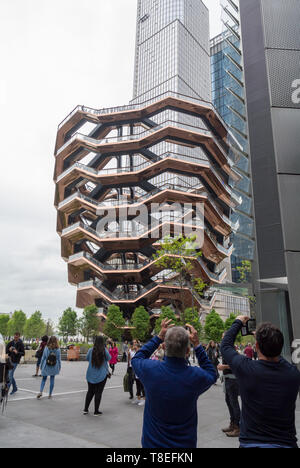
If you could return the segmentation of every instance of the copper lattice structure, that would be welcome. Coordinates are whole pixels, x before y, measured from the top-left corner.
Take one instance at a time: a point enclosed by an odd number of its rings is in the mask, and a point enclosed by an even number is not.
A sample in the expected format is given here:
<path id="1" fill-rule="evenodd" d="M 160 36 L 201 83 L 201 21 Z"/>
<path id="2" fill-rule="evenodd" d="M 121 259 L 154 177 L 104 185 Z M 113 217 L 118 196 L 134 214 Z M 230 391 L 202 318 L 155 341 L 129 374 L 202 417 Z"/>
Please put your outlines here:
<path id="1" fill-rule="evenodd" d="M 158 267 L 153 258 L 167 226 L 171 235 L 186 224 L 187 214 L 193 219 L 197 217 L 196 208 L 200 203 L 204 208 L 204 223 L 193 228 L 203 231 L 202 258 L 191 258 L 193 266 L 191 274 L 203 278 L 208 285 L 225 282 L 226 268 L 219 268 L 223 261 L 230 256 L 233 248 L 228 238 L 235 227 L 230 220 L 230 213 L 240 202 L 231 189 L 230 183 L 239 180 L 231 161 L 238 149 L 230 139 L 225 125 L 209 103 L 171 93 L 147 103 L 110 109 L 96 110 L 79 106 L 59 125 L 55 153 L 55 179 L 56 187 L 55 204 L 58 213 L 57 230 L 61 238 L 62 257 L 68 262 L 69 282 L 77 286 L 77 307 L 84 307 L 94 302 L 99 308 L 111 304 L 118 304 L 126 315 L 130 315 L 135 307 L 142 304 L 150 310 L 182 300 L 182 289 L 174 276 Z M 187 284 L 183 289 L 187 303 L 201 302 Z M 142 223 L 129 213 L 142 211 L 148 214 Z M 153 206 L 165 207 L 157 217 L 153 216 Z M 182 207 L 176 212 L 167 209 L 173 204 Z M 123 211 L 127 209 L 127 219 L 124 225 Z"/>

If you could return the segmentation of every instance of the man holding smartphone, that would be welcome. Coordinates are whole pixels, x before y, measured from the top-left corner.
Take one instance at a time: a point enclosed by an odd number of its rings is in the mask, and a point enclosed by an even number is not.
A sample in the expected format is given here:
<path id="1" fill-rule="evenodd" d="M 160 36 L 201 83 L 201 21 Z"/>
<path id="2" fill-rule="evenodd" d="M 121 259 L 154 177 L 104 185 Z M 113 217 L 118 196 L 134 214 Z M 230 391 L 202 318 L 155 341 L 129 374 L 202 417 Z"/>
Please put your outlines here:
<path id="1" fill-rule="evenodd" d="M 135 372 L 139 377 L 144 386 L 146 395 L 142 442 L 143 448 L 197 448 L 197 425 L 198 421 L 197 408 L 197 401 L 200 395 L 207 391 L 216 382 L 217 376 L 214 368 L 200 343 L 197 331 L 188 323 L 186 329 L 172 325 L 170 320 L 166 319 L 162 321 L 160 333 L 138 351 L 132 359 L 132 366 Z M 194 347 L 199 366 L 188 366 L 186 359 L 187 353 L 190 347 L 190 342 Z M 165 346 L 165 358 L 162 362 L 149 359 L 163 342 Z"/>
<path id="2" fill-rule="evenodd" d="M 254 361 L 236 352 L 234 344 L 238 334 L 247 324 L 249 317 L 239 316 L 223 339 L 221 346 L 222 355 L 238 379 L 242 402 L 242 411 L 240 429 L 240 440 L 241 448 L 297 448 L 297 442 L 295 422 L 295 413 L 300 383 L 300 373 L 297 368 L 281 357 L 284 341 L 282 332 L 276 327 L 268 322 L 259 326 L 255 333 L 256 339 L 256 347 L 258 355 L 258 360 Z"/>

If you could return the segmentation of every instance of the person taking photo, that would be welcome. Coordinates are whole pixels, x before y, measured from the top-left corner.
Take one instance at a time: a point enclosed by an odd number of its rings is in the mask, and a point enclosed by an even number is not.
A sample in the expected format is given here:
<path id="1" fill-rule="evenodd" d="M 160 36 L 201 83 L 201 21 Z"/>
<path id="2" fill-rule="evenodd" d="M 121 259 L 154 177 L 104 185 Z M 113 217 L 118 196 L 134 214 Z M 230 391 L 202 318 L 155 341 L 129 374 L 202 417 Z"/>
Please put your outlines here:
<path id="1" fill-rule="evenodd" d="M 171 324 L 171 320 L 166 319 L 162 321 L 160 333 L 139 350 L 132 359 L 132 367 L 144 386 L 146 395 L 142 441 L 143 448 L 197 448 L 197 426 L 198 422 L 197 407 L 197 401 L 200 395 L 207 391 L 216 382 L 217 376 L 215 370 L 200 342 L 197 332 L 192 326 L 187 325 L 189 331 L 182 327 L 175 327 Z M 191 343 L 194 345 L 199 367 L 187 365 L 186 357 Z M 165 359 L 161 361 L 151 360 L 150 358 L 156 350 L 163 343 L 165 343 Z"/>
<path id="2" fill-rule="evenodd" d="M 270 323 L 264 323 L 259 326 L 255 334 L 258 357 L 257 361 L 252 360 L 236 352 L 234 344 L 238 334 L 250 318 L 246 316 L 239 316 L 223 339 L 221 346 L 221 354 L 238 380 L 242 402 L 242 408 L 240 430 L 240 448 L 297 448 L 297 442 L 295 422 L 295 413 L 300 383 L 300 373 L 296 367 L 284 359 L 281 355 L 284 344 L 284 338 L 282 332 L 275 326 Z"/>

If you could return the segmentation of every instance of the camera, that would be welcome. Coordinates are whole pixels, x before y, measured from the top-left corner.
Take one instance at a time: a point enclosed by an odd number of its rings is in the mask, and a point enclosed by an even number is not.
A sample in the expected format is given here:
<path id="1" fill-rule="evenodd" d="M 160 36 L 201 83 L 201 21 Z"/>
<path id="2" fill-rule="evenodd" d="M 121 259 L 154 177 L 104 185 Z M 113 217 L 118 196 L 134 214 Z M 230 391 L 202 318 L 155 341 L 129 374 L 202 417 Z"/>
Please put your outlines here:
<path id="1" fill-rule="evenodd" d="M 245 326 L 244 325 L 241 331 L 242 336 L 250 336 L 254 334 L 256 330 L 257 324 L 255 319 L 250 319 Z"/>

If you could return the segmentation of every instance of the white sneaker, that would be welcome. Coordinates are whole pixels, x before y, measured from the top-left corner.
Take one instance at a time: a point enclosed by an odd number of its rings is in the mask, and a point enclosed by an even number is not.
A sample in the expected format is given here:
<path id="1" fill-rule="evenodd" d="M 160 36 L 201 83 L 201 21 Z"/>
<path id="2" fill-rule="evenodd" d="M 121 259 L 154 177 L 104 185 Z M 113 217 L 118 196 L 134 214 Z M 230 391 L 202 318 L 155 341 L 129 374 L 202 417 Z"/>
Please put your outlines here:
<path id="1" fill-rule="evenodd" d="M 138 406 L 144 406 L 145 404 L 145 400 L 141 400 L 138 402 Z"/>
<path id="2" fill-rule="evenodd" d="M 136 400 L 138 399 L 134 400 L 130 403 L 133 404 L 138 404 L 140 400 Z"/>

